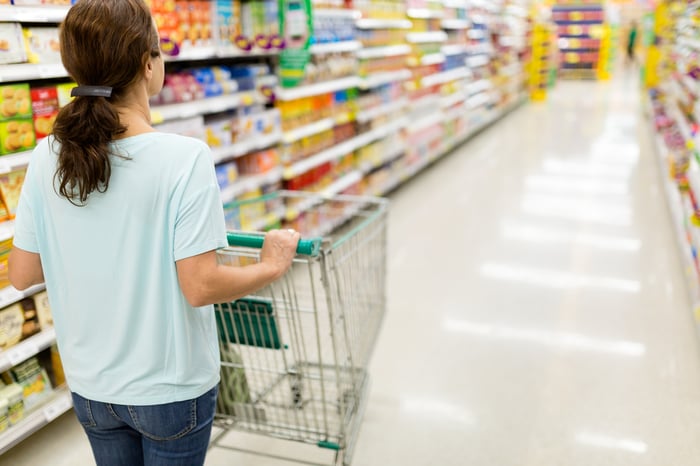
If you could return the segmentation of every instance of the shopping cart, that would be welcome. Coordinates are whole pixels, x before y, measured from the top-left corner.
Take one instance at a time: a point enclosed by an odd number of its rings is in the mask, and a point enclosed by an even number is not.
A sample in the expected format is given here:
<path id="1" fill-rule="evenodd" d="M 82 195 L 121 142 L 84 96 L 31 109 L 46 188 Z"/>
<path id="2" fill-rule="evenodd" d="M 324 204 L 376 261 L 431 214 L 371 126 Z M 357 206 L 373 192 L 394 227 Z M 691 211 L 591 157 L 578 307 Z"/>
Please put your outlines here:
<path id="1" fill-rule="evenodd" d="M 262 222 L 285 228 L 292 227 L 303 233 L 301 240 L 291 270 L 282 278 L 254 294 L 230 303 L 222 303 L 215 306 L 222 360 L 220 391 L 217 408 L 216 426 L 223 429 L 211 444 L 244 451 L 250 448 L 232 447 L 220 441 L 231 430 L 247 431 L 264 436 L 312 444 L 332 451 L 332 464 L 350 464 L 366 397 L 368 382 L 368 364 L 385 312 L 387 202 L 383 199 L 353 196 L 324 197 L 320 195 L 282 191 L 277 193 L 227 206 L 226 212 L 229 225 L 240 227 Z M 263 233 L 239 232 L 228 233 L 230 246 L 219 253 L 222 263 L 237 266 L 258 262 Z"/>

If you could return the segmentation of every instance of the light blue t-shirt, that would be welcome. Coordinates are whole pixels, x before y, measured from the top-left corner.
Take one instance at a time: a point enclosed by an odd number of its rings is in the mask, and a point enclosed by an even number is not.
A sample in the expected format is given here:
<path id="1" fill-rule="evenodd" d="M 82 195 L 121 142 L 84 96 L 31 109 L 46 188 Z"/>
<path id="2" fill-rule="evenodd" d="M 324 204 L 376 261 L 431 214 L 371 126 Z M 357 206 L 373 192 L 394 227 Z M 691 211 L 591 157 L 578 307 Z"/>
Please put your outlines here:
<path id="1" fill-rule="evenodd" d="M 205 393 L 218 383 L 220 362 L 216 324 L 212 305 L 194 309 L 187 302 L 179 286 L 175 261 L 226 246 L 224 214 L 209 147 L 200 141 L 177 135 L 153 132 L 114 141 L 114 151 L 129 158 L 112 157 L 112 172 L 107 192 L 91 192 L 85 207 L 77 207 L 58 194 L 58 182 L 54 188 L 58 145 L 50 136 L 41 142 L 33 152 L 17 210 L 14 244 L 21 249 L 40 254 L 65 374 L 70 389 L 86 398 L 109 403 L 133 405 L 151 405 L 192 399 Z"/>

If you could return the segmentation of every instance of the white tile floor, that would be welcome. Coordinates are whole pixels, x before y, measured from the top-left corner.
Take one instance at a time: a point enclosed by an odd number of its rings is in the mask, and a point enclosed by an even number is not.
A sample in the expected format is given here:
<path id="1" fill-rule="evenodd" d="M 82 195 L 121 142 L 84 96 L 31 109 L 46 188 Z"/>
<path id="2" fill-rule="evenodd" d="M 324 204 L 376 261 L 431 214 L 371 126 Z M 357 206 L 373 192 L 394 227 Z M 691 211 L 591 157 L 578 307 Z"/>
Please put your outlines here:
<path id="1" fill-rule="evenodd" d="M 610 83 L 560 83 L 545 104 L 525 106 L 442 161 L 392 196 L 389 267 L 389 311 L 372 363 L 373 385 L 354 460 L 354 466 L 391 466 L 468 465 L 483 466 L 700 465 L 700 350 L 646 124 L 639 111 L 639 93 L 634 74 L 628 71 Z M 93 465 L 86 441 L 71 415 L 65 416 L 1 458 L 1 465 Z M 261 466 L 287 463 L 237 455 L 218 448 L 210 453 L 207 465 Z"/>

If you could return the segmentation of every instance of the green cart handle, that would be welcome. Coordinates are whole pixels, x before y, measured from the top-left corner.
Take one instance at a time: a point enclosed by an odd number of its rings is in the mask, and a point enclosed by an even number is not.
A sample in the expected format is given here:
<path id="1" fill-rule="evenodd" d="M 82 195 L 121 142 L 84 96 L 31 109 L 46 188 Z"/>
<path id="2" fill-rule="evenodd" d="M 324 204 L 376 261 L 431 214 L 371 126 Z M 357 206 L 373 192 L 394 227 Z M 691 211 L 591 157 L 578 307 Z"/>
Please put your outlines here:
<path id="1" fill-rule="evenodd" d="M 262 248 L 264 241 L 264 235 L 256 235 L 237 232 L 227 232 L 228 245 L 233 246 L 255 248 Z M 315 257 L 319 255 L 321 247 L 322 239 L 320 238 L 307 238 L 299 241 L 296 251 L 297 254 Z"/>

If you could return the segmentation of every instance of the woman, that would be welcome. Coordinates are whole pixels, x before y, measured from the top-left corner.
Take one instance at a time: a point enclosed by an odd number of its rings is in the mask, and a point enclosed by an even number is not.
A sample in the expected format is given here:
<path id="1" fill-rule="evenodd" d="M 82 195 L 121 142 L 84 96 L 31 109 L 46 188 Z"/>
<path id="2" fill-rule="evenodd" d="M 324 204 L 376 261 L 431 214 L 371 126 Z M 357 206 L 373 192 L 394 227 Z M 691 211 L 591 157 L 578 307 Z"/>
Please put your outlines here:
<path id="1" fill-rule="evenodd" d="M 72 93 L 77 97 L 58 114 L 53 134 L 40 143 L 33 153 L 18 207 L 14 245 L 10 258 L 10 280 L 19 290 L 45 281 L 54 314 L 57 339 L 78 419 L 85 429 L 98 465 L 202 465 L 209 441 L 219 377 L 219 355 L 212 303 L 234 300 L 264 286 L 283 275 L 290 266 L 299 235 L 291 230 L 269 232 L 258 264 L 246 267 L 217 266 L 215 249 L 226 246 L 224 218 L 209 148 L 198 140 L 154 131 L 150 123 L 149 97 L 159 93 L 165 76 L 158 35 L 148 8 L 141 0 L 82 0 L 70 9 L 60 31 L 62 63 L 79 85 Z"/>

